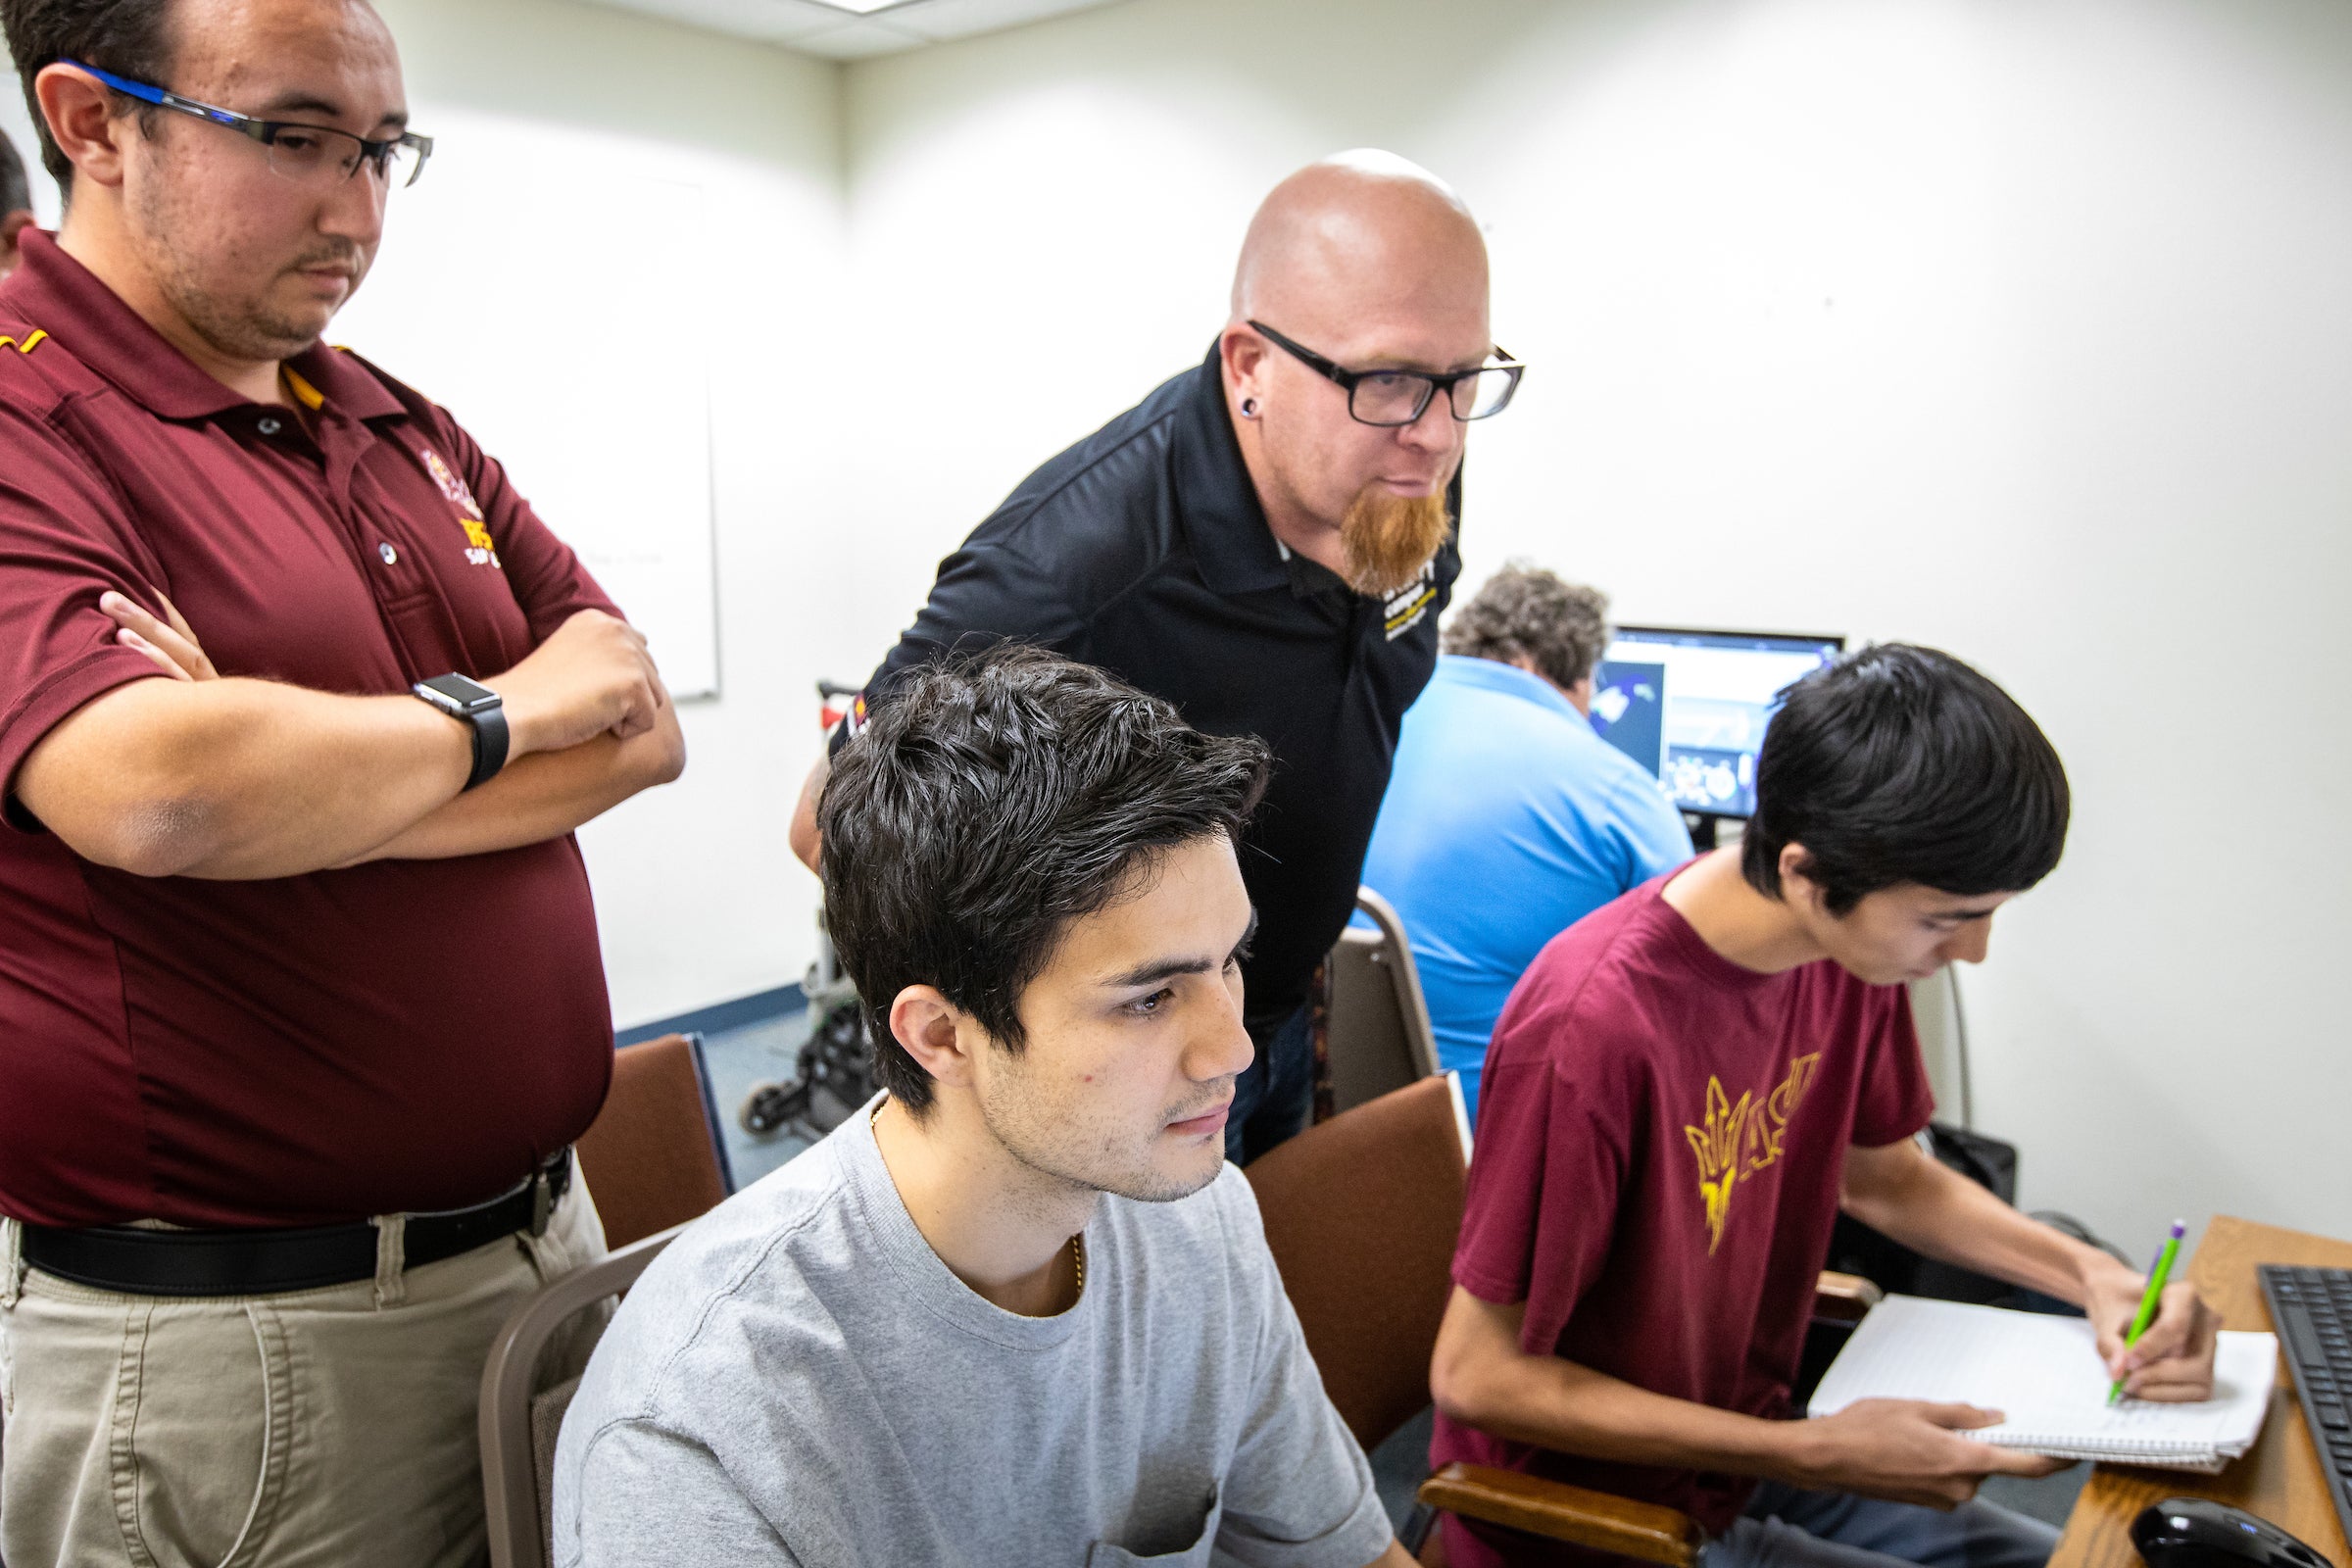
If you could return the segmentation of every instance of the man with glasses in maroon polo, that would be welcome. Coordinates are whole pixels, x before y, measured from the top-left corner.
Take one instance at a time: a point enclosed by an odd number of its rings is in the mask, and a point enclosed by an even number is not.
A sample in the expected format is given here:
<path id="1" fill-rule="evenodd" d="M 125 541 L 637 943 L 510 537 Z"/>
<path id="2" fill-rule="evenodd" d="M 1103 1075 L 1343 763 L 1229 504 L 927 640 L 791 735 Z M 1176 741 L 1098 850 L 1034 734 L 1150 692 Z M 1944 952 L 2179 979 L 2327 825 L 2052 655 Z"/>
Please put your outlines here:
<path id="1" fill-rule="evenodd" d="M 1261 921 L 1245 969 L 1247 1026 L 1257 1054 L 1238 1083 L 1226 1135 L 1228 1157 L 1244 1163 L 1304 1127 L 1311 1109 L 1313 1061 L 1308 994 L 1314 971 L 1348 920 L 1404 712 L 1435 668 L 1438 620 L 1458 572 L 1459 473 L 1468 423 L 1506 407 L 1521 374 L 1490 336 L 1487 258 L 1481 233 L 1459 198 L 1429 173 L 1393 155 L 1364 150 L 1310 166 L 1278 184 L 1251 221 L 1235 274 L 1231 319 L 1202 363 L 1036 471 L 943 564 L 927 604 L 867 684 L 863 704 L 880 705 L 914 666 L 1004 639 L 1027 641 L 1104 669 L 1176 705 L 1189 723 L 1213 734 L 1258 736 L 1277 759 L 1265 805 L 1246 833 L 1240 862 Z M 828 766 L 820 761 L 805 789 L 792 834 L 796 853 L 817 865 L 816 803 Z"/>
<path id="2" fill-rule="evenodd" d="M 393 192 L 420 172 L 432 143 L 408 129 L 398 56 L 382 23 L 359 0 L 0 0 L 0 20 L 69 206 L 59 233 L 25 232 L 23 267 L 0 287 L 0 1555 L 16 1567 L 122 1561 L 471 1564 L 483 1551 L 474 1397 L 488 1343 L 517 1300 L 602 1252 L 601 1227 L 568 1156 L 610 1082 L 611 1025 L 589 891 L 572 828 L 684 765 L 678 723 L 641 638 L 447 413 L 318 337 L 369 269 Z"/>

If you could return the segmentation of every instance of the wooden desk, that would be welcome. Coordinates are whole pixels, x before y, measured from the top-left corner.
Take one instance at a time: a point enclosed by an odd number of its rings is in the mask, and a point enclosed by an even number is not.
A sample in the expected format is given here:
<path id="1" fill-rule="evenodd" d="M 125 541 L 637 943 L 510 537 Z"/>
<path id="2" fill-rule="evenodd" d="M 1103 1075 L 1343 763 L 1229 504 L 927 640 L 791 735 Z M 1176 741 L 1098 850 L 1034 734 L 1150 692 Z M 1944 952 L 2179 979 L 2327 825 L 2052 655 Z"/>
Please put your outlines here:
<path id="1" fill-rule="evenodd" d="M 2128 1533 L 2132 1519 L 2150 1503 L 2166 1495 L 2200 1495 L 2243 1508 L 2280 1526 L 2342 1568 L 2352 1568 L 2352 1550 L 2336 1516 L 2328 1483 L 2291 1382 L 2283 1367 L 2258 1446 L 2219 1476 L 2112 1465 L 2098 1465 L 2078 1500 L 2050 1568 L 2142 1568 Z M 2197 1248 L 2187 1273 L 2230 1329 L 2271 1331 L 2273 1327 L 2255 1270 L 2263 1262 L 2352 1268 L 2352 1244 L 2217 1215 Z"/>

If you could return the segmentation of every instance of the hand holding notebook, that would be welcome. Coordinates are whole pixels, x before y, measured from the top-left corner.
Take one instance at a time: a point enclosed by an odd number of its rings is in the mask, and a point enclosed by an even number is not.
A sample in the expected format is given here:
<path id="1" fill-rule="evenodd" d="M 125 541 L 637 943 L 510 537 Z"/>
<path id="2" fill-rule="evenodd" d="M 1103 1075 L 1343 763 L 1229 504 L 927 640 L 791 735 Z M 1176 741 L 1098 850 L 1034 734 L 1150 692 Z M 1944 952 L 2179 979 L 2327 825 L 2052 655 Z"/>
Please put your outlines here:
<path id="1" fill-rule="evenodd" d="M 1873 1308 L 1827 1373 L 1807 1407 L 1810 1416 L 1829 1416 L 1863 1398 L 1893 1398 L 1969 1403 L 2003 1412 L 2002 1423 L 1966 1434 L 1975 1441 L 2055 1456 L 2216 1472 L 2252 1446 L 2269 1405 L 2277 1363 L 2277 1341 L 2269 1334 L 2224 1332 L 2219 1338 L 2213 1398 L 2197 1403 L 2107 1402 L 2109 1379 L 2087 1321 L 1893 1295 Z"/>

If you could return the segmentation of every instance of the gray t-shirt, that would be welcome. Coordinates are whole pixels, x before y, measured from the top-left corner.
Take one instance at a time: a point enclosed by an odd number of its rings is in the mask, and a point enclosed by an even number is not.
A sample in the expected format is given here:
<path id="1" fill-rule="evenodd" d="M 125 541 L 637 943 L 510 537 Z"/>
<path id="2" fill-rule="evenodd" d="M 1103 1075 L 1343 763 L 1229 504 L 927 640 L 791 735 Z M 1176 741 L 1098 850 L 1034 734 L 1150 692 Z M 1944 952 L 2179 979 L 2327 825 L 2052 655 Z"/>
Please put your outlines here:
<path id="1" fill-rule="evenodd" d="M 603 1340 L 562 1428 L 554 1489 L 556 1564 L 840 1568 L 964 1564 L 1089 1568 L 1144 1563 L 1362 1568 L 1392 1540 L 1365 1459 L 1329 1401 L 1270 1258 L 1251 1190 L 1234 1167 L 1187 1200 L 1154 1205 L 1106 1196 L 1084 1233 L 1085 1282 L 1080 1301 L 1054 1318 L 1024 1318 L 989 1303 L 950 1273 L 909 1219 L 862 1111 L 813 1149 L 713 1211 L 668 1249 L 628 1296 Z"/>

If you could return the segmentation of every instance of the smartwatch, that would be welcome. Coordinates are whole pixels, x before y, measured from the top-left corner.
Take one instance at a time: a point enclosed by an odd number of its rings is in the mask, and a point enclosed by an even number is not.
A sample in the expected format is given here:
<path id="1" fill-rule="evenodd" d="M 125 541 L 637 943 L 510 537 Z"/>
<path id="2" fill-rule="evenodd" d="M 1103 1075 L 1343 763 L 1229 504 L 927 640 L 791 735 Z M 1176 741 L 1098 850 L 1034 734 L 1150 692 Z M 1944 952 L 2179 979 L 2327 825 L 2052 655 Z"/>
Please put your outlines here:
<path id="1" fill-rule="evenodd" d="M 416 683 L 411 689 L 414 695 L 437 710 L 467 724 L 471 735 L 474 761 L 464 790 L 470 790 L 498 774 L 508 759 L 510 736 L 500 694 L 461 674 L 448 673 Z"/>

